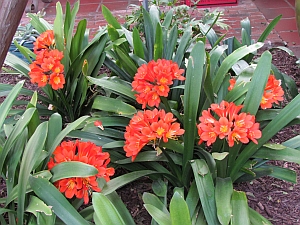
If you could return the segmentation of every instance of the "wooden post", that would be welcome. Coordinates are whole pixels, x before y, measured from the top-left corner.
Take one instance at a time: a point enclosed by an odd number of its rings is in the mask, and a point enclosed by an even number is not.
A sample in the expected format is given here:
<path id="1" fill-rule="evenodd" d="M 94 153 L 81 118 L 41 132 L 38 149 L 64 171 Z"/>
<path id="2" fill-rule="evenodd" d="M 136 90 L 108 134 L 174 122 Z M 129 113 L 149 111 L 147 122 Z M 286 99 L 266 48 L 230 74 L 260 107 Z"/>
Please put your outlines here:
<path id="1" fill-rule="evenodd" d="M 27 4 L 28 0 L 1 0 L 0 11 L 0 68 L 1 68 L 5 59 L 7 52 L 9 49 L 11 43 L 21 19 L 24 11 Z"/>

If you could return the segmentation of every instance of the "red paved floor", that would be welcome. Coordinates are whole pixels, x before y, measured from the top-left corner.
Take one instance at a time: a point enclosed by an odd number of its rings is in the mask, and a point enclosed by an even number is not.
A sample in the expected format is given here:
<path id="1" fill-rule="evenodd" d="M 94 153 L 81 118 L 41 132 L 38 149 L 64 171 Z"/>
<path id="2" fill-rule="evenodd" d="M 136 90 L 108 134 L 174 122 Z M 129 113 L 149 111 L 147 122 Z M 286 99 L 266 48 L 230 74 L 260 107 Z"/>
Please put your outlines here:
<path id="1" fill-rule="evenodd" d="M 232 27 L 227 31 L 222 30 L 222 32 L 227 33 L 227 36 L 235 36 L 240 39 L 240 21 L 248 17 L 250 19 L 252 28 L 252 38 L 256 41 L 271 20 L 280 14 L 282 14 L 282 18 L 265 43 L 274 46 L 286 44 L 287 47 L 294 51 L 297 57 L 300 57 L 300 39 L 297 30 L 295 18 L 295 7 L 294 9 L 295 0 L 238 0 L 238 4 L 235 6 L 224 6 L 217 8 L 225 13 L 223 17 L 227 19 L 226 23 Z M 80 9 L 77 18 L 80 19 L 86 18 L 88 22 L 88 27 L 91 29 L 91 33 L 95 33 L 100 25 L 101 26 L 106 24 L 101 13 L 101 6 L 102 4 L 108 7 L 119 20 L 124 20 L 125 15 L 130 14 L 132 10 L 128 6 L 131 4 L 139 5 L 140 4 L 139 0 L 80 0 Z M 55 15 L 55 5 L 58 0 L 52 0 L 52 2 L 47 4 L 40 0 L 38 6 L 39 10 L 43 9 L 46 13 L 45 19 L 50 22 L 53 22 Z M 23 24 L 28 23 L 28 18 L 25 18 L 25 13 L 21 22 Z M 203 11 L 203 9 L 199 9 L 199 12 L 192 15 L 197 18 Z M 64 6 L 67 0 L 60 0 L 61 4 Z M 76 0 L 68 0 L 72 5 Z M 209 9 L 212 10 L 216 9 L 216 6 Z M 33 0 L 29 0 L 30 5 Z"/>

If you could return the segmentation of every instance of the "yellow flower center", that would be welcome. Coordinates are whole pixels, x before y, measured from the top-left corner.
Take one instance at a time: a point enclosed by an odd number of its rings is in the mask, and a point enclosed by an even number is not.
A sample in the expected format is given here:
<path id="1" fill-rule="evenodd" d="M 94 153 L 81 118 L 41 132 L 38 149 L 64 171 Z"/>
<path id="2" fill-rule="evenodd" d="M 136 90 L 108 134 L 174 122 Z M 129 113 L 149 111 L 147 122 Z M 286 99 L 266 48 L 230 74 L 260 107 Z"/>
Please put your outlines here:
<path id="1" fill-rule="evenodd" d="M 166 131 L 161 127 L 159 127 L 156 132 L 158 132 L 156 133 L 160 136 Z"/>
<path id="2" fill-rule="evenodd" d="M 224 133 L 228 132 L 228 126 L 223 125 L 221 127 L 220 125 L 220 130 L 223 134 Z"/>
<path id="3" fill-rule="evenodd" d="M 60 77 L 56 76 L 53 80 L 55 84 L 57 84 L 61 83 Z"/>

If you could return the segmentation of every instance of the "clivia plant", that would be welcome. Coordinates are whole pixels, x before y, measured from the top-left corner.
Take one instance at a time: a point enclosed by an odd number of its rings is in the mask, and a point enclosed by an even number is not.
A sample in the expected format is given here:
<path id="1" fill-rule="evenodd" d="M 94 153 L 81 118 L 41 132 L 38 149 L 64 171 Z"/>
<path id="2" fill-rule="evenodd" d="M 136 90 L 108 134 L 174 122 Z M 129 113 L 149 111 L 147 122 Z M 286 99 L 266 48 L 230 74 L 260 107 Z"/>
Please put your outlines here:
<path id="1" fill-rule="evenodd" d="M 35 49 L 36 54 L 30 53 L 33 59 L 31 69 L 26 70 L 32 81 L 43 87 L 51 103 L 62 115 L 54 112 L 46 122 L 39 121 L 38 98 L 36 92 L 21 118 L 9 125 L 3 124 L 16 95 L 24 92 L 19 83 L 0 107 L 6 112 L 0 117 L 1 133 L 0 172 L 8 182 L 8 196 L 0 201 L 6 205 L 1 211 L 1 222 L 5 224 L 4 213 L 8 213 L 9 224 L 123 224 L 135 224 L 129 212 L 116 192 L 117 189 L 145 175 L 153 180 L 153 193 L 143 193 L 144 206 L 152 217 L 152 224 L 239 224 L 271 224 L 268 220 L 249 207 L 245 193 L 234 190 L 233 183 L 249 181 L 264 176 L 271 176 L 295 183 L 296 175 L 294 171 L 266 163 L 270 160 L 284 160 L 300 163 L 299 147 L 299 135 L 281 144 L 270 143 L 271 138 L 283 128 L 298 123 L 300 97 L 290 85 L 271 64 L 272 54 L 267 50 L 253 62 L 251 55 L 264 45 L 260 42 L 244 45 L 225 53 L 229 46 L 221 43 L 222 37 L 218 40 L 199 24 L 202 36 L 195 36 L 189 27 L 180 35 L 177 25 L 171 26 L 172 12 L 167 13 L 165 20 L 161 23 L 157 7 L 151 7 L 149 12 L 144 11 L 144 29 L 141 35 L 136 28 L 131 32 L 119 24 L 106 7 L 101 8 L 108 25 L 88 46 L 82 29 L 78 29 L 71 42 L 70 22 L 73 23 L 78 5 L 71 11 L 67 5 L 66 18 L 63 24 L 60 3 L 57 4 L 58 14 L 52 31 L 41 20 L 33 22 L 43 31 Z M 114 167 L 123 167 L 129 172 L 113 178 Z M 113 73 L 97 75 L 102 62 L 110 69 Z M 8 56 L 9 65 L 17 65 L 18 71 L 25 71 L 21 63 L 14 64 L 14 60 Z M 209 52 L 205 50 L 206 35 L 213 47 Z M 285 96 L 292 99 L 286 106 L 280 105 Z M 90 106 L 87 115 L 83 116 L 85 103 Z M 3 92 L 12 89 L 6 85 L 1 85 Z M 63 121 L 71 121 L 78 117 L 75 121 L 64 127 Z M 59 111 L 61 105 L 68 107 L 68 111 Z M 88 202 L 92 204 L 82 209 L 81 205 Z M 83 92 L 95 87 L 89 95 Z M 243 66 L 236 70 L 236 65 L 242 62 Z M 82 44 L 79 51 L 75 40 Z M 93 61 L 95 53 L 101 54 Z M 269 26 L 265 34 L 272 30 Z M 74 117 L 69 117 L 72 110 Z"/>
<path id="2" fill-rule="evenodd" d="M 270 176 L 296 183 L 296 175 L 294 171 L 268 164 L 268 160 L 286 160 L 299 163 L 298 136 L 280 144 L 270 143 L 270 139 L 279 131 L 288 125 L 297 124 L 299 97 L 293 87 L 272 65 L 272 54 L 267 50 L 253 61 L 249 56 L 261 48 L 264 44 L 259 42 L 241 46 L 225 55 L 227 45 L 221 43 L 221 38 L 214 43 L 211 52 L 206 52 L 203 41 L 192 38 L 191 52 L 186 50 L 183 58 L 178 58 L 181 42 L 174 48 L 170 45 L 163 45 L 164 41 L 173 38 L 173 29 L 160 31 L 161 24 L 156 18 L 155 9 L 150 9 L 150 13 L 145 12 L 145 23 L 152 21 L 144 30 L 145 39 L 141 40 L 135 36 L 135 30 L 131 34 L 115 22 L 108 10 L 103 7 L 103 13 L 109 24 L 109 29 L 115 28 L 119 31 L 120 39 L 114 39 L 109 57 L 116 65 L 113 76 L 104 76 L 98 79 L 87 78 L 107 91 L 106 101 L 112 103 L 118 99 L 123 103 L 117 110 L 109 108 L 110 115 L 116 118 L 124 118 L 128 122 L 125 126 L 119 122 L 109 122 L 105 108 L 94 114 L 95 119 L 103 121 L 104 131 L 99 131 L 88 127 L 84 128 L 84 132 L 92 132 L 100 137 L 111 137 L 114 141 L 105 145 L 109 152 L 115 152 L 114 159 L 116 164 L 136 173 L 154 171 L 150 176 L 153 181 L 153 194 L 145 193 L 143 197 L 145 207 L 153 218 L 153 224 L 271 224 L 268 220 L 248 206 L 246 193 L 234 190 L 233 183 L 249 181 L 264 176 Z M 121 132 L 125 130 L 124 135 L 121 139 L 110 136 L 112 130 Z M 280 106 L 285 96 L 291 98 L 291 102 L 284 107 Z M 117 178 L 120 182 L 129 179 L 129 173 Z M 272 23 L 264 33 L 264 37 L 276 25 Z M 148 29 L 156 30 L 155 36 L 149 36 Z M 167 192 L 174 192 L 169 205 Z M 235 65 L 240 65 L 242 60 L 243 64 L 240 71 L 235 69 Z M 119 224 L 128 224 L 124 217 Z M 111 207 L 118 212 L 117 206 L 112 203 Z M 117 45 L 122 39 L 122 45 Z M 124 43 L 124 36 L 128 41 Z"/>
<path id="3" fill-rule="evenodd" d="M 92 101 L 95 96 L 95 87 L 90 84 L 85 76 L 97 77 L 105 58 L 104 48 L 107 42 L 107 34 L 104 32 L 99 32 L 91 41 L 89 38 L 89 31 L 86 29 L 87 23 L 86 19 L 80 20 L 74 33 L 76 15 L 79 9 L 79 2 L 76 2 L 73 8 L 70 7 L 70 3 L 67 3 L 65 13 L 63 13 L 61 4 L 59 2 L 56 7 L 57 13 L 53 26 L 42 18 L 35 14 L 27 14 L 31 19 L 30 23 L 40 35 L 34 43 L 34 51 L 15 43 L 21 53 L 26 57 L 27 61 L 22 60 L 10 53 L 6 56 L 5 64 L 11 67 L 22 75 L 28 78 L 42 90 L 42 94 L 39 94 L 39 99 L 42 103 L 38 107 L 43 115 L 48 116 L 57 111 L 63 118 L 65 122 L 72 122 L 80 117 L 88 114 L 91 108 Z M 4 92 L 11 90 L 12 86 L 5 84 L 0 84 L 0 90 Z M 21 94 L 31 96 L 34 92 L 22 89 Z"/>

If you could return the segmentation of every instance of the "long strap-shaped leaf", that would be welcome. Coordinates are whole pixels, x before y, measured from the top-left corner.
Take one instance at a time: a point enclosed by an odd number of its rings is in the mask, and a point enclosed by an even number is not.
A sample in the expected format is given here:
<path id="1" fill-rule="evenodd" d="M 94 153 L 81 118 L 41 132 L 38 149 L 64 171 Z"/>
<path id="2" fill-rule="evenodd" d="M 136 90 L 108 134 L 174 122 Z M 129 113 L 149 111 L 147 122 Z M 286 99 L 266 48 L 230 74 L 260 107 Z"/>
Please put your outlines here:
<path id="1" fill-rule="evenodd" d="M 214 79 L 213 80 L 213 87 L 214 93 L 218 93 L 218 92 L 226 74 L 227 74 L 230 68 L 239 60 L 248 54 L 253 52 L 260 48 L 265 44 L 261 43 L 255 43 L 257 44 L 252 44 L 254 45 L 240 47 L 227 57 L 225 58 L 217 72 L 217 73 Z"/>
<path id="2" fill-rule="evenodd" d="M 90 116 L 84 116 L 82 117 L 81 117 L 75 121 L 67 125 L 67 127 L 60 132 L 57 136 L 53 142 L 51 146 L 48 150 L 49 155 L 48 156 L 44 161 L 43 169 L 44 167 L 45 169 L 48 162 L 50 157 L 56 148 L 65 137 L 73 130 L 74 130 Z"/>
<path id="3" fill-rule="evenodd" d="M 196 159 L 198 160 L 192 160 L 191 163 L 198 191 L 198 192 L 202 206 L 208 225 L 216 225 L 220 224 L 217 217 L 217 212 L 215 198 L 215 189 L 212 177 L 208 167 L 205 161 L 201 159 Z"/>
<path id="4" fill-rule="evenodd" d="M 148 51 L 148 56 L 147 58 L 150 62 L 153 58 L 154 43 L 155 35 L 154 37 L 155 29 L 153 26 L 153 24 L 149 13 L 143 8 L 144 27 L 145 36 L 146 40 L 146 44 Z"/>
<path id="5" fill-rule="evenodd" d="M 170 205 L 170 218 L 171 216 L 172 225 L 191 225 L 191 220 L 188 207 L 186 202 L 182 196 L 177 192 L 175 192 L 171 200 Z"/>
<path id="6" fill-rule="evenodd" d="M 134 91 L 133 93 L 132 88 L 129 83 L 126 82 L 122 80 L 117 77 L 113 77 L 109 78 L 110 77 L 97 78 L 87 77 L 88 80 L 92 83 L 100 86 L 104 88 L 106 88 L 119 94 L 121 94 L 131 99 L 135 100 Z"/>
<path id="7" fill-rule="evenodd" d="M 13 130 L 10 134 L 5 143 L 3 148 L 0 152 L 0 171 L 2 172 L 3 167 L 4 163 L 9 151 L 10 151 L 12 146 L 23 131 L 27 125 L 30 121 L 36 110 L 35 108 L 31 108 L 27 110 L 26 110 L 22 117 L 19 119 L 15 126 Z"/>
<path id="8" fill-rule="evenodd" d="M 96 216 L 98 218 L 96 219 L 100 221 L 100 224 L 96 222 L 97 225 L 111 224 L 126 225 L 126 223 L 125 222 L 116 208 L 112 203 L 106 196 L 101 193 L 93 193 L 93 197 L 92 199 L 94 210 L 95 210 L 94 217 Z"/>
<path id="9" fill-rule="evenodd" d="M 19 72 L 23 75 L 27 77 L 28 77 L 28 73 L 30 70 L 28 63 L 27 63 L 18 57 L 13 54 L 9 52 L 8 52 L 4 62 L 7 65 L 13 68 Z"/>
<path id="10" fill-rule="evenodd" d="M 102 5 L 102 13 L 105 19 L 108 23 L 108 24 L 112 25 L 115 29 L 121 29 L 121 25 L 120 24 L 117 20 L 112 14 L 111 12 L 106 6 Z"/>
<path id="11" fill-rule="evenodd" d="M 216 182 L 216 189 L 215 194 L 217 211 L 217 215 L 219 220 L 222 225 L 228 225 L 231 219 L 232 211 L 231 203 L 231 199 L 233 191 L 233 187 L 232 183 L 231 178 L 221 178 L 217 177 Z"/>
<path id="12" fill-rule="evenodd" d="M 252 78 L 250 84 L 244 103 L 244 106 L 242 110 L 244 112 L 250 113 L 252 115 L 256 115 L 264 92 L 265 86 L 267 82 L 270 73 L 271 67 L 272 54 L 268 51 L 265 51 L 262 55 L 255 70 Z"/>
<path id="13" fill-rule="evenodd" d="M 103 187 L 102 192 L 105 195 L 109 194 L 121 187 L 131 182 L 144 176 L 146 176 L 152 174 L 157 174 L 157 172 L 156 171 L 148 170 L 141 170 L 139 171 L 131 172 L 115 178 L 111 180 Z"/>
<path id="14" fill-rule="evenodd" d="M 231 224 L 234 225 L 242 225 L 240 224 L 246 225 L 250 225 L 249 213 L 248 208 L 247 198 L 245 193 L 243 192 L 233 190 L 232 201 L 232 217 Z"/>
<path id="15" fill-rule="evenodd" d="M 264 128 L 262 132 L 262 136 L 258 141 L 258 145 L 251 143 L 246 146 L 241 154 L 240 154 L 235 163 L 230 174 L 231 177 L 234 182 L 238 177 L 238 173 L 239 171 L 252 155 L 264 144 L 269 140 L 279 131 L 300 114 L 299 103 L 300 105 L 300 94 L 299 94 L 283 109 L 282 109 L 280 113 Z"/>
<path id="16" fill-rule="evenodd" d="M 194 47 L 192 51 L 189 59 L 188 66 L 186 74 L 185 88 L 184 97 L 184 127 L 185 131 L 184 138 L 183 168 L 183 178 L 187 183 L 188 178 L 187 174 L 189 169 L 188 161 L 192 159 L 194 150 L 194 144 L 196 132 L 196 122 L 200 95 L 201 87 L 203 76 L 203 72 L 205 53 L 204 46 L 203 42 L 198 42 Z"/>
<path id="17" fill-rule="evenodd" d="M 74 177 L 88 177 L 96 175 L 99 171 L 93 166 L 85 163 L 74 161 L 67 161 L 58 164 L 51 169 L 52 174 L 53 172 L 53 176 L 51 179 L 52 184 L 56 181 L 67 178 Z"/>
<path id="18" fill-rule="evenodd" d="M 257 41 L 258 42 L 264 42 L 273 29 L 279 21 L 281 19 L 282 15 L 280 15 L 278 16 L 271 21 L 273 22 L 270 22 L 266 29 L 265 29 Z"/>
<path id="19" fill-rule="evenodd" d="M 59 191 L 57 188 L 46 179 L 39 177 L 30 176 L 29 179 L 29 183 L 33 190 L 39 198 L 43 200 L 48 206 L 52 206 L 53 211 L 65 224 L 70 225 L 87 225 L 89 224 L 77 211 L 69 202 Z"/>
<path id="20" fill-rule="evenodd" d="M 12 106 L 15 99 L 19 93 L 24 83 L 24 81 L 21 81 L 17 83 L 10 92 L 9 94 L 0 106 L 0 113 L 1 111 L 0 118 L 0 129 L 3 125 L 4 121 L 8 114 L 11 107 Z"/>
<path id="21" fill-rule="evenodd" d="M 21 162 L 18 183 L 19 186 L 18 191 L 18 206 L 17 211 L 18 223 L 19 225 L 23 224 L 23 220 L 25 204 L 25 200 L 26 188 L 30 174 L 43 149 L 46 140 L 48 127 L 48 122 L 44 122 L 38 126 L 36 130 L 32 136 L 29 140 L 25 148 Z"/>

